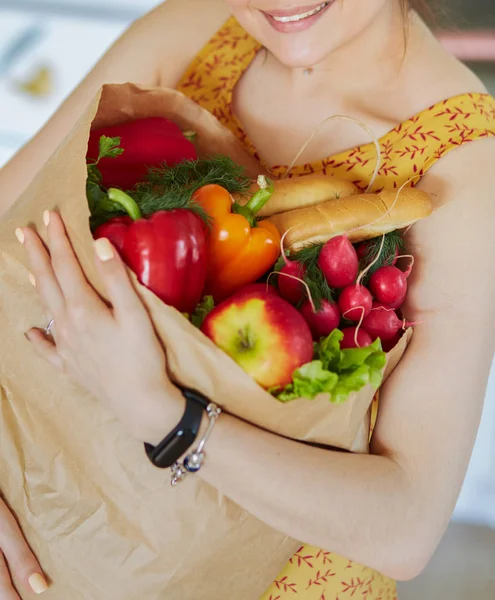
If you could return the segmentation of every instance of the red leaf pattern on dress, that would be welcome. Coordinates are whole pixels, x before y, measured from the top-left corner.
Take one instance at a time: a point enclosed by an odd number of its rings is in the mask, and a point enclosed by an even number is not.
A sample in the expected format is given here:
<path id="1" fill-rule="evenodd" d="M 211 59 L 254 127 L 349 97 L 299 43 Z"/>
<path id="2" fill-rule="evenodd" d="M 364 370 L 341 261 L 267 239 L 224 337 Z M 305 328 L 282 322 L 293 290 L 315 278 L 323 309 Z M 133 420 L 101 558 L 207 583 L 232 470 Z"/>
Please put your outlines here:
<path id="1" fill-rule="evenodd" d="M 314 557 L 314 556 L 310 554 L 306 555 L 301 554 L 304 550 L 304 546 L 301 546 L 297 552 L 293 556 L 290 560 L 290 564 L 297 564 L 298 568 L 303 564 L 305 564 L 312 568 L 314 567 L 311 561 Z"/>
<path id="2" fill-rule="evenodd" d="M 292 582 L 288 582 L 288 579 L 286 575 L 279 580 L 275 580 L 275 584 L 277 588 L 278 589 L 282 590 L 285 592 L 290 591 L 297 594 L 296 583 Z"/>
<path id="3" fill-rule="evenodd" d="M 329 568 L 325 573 L 324 573 L 319 570 L 317 571 L 314 579 L 310 579 L 308 583 L 308 588 L 309 588 L 314 585 L 319 586 L 320 586 L 324 583 L 328 583 L 328 578 L 336 575 L 336 573 L 331 571 Z"/>
<path id="4" fill-rule="evenodd" d="M 341 582 L 342 586 L 342 592 L 345 593 L 350 592 L 350 596 L 353 597 L 358 590 L 362 592 L 363 588 L 368 589 L 369 586 L 372 580 L 365 580 L 358 577 L 356 579 L 352 578 L 349 582 Z"/>
<path id="5" fill-rule="evenodd" d="M 332 553 L 327 551 L 321 550 L 319 550 L 315 558 L 321 560 L 322 564 L 332 563 L 331 555 Z"/>

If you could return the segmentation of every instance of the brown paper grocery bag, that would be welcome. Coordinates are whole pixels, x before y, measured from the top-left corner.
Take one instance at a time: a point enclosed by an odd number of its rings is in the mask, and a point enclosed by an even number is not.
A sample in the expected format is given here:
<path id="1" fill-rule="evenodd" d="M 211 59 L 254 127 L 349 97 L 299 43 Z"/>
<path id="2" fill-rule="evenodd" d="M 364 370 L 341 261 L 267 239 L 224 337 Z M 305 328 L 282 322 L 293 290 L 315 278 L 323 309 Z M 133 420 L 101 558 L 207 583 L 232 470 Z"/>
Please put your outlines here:
<path id="1" fill-rule="evenodd" d="M 124 600 L 151 599 L 257 600 L 298 544 L 268 527 L 194 476 L 175 489 L 169 487 L 169 474 L 153 468 L 144 456 L 142 445 L 132 440 L 115 418 L 92 397 L 38 358 L 22 335 L 32 325 L 44 326 L 48 318 L 29 282 L 24 253 L 14 236 L 15 227 L 32 224 L 43 234 L 41 215 L 46 208 L 60 211 L 72 242 L 89 280 L 103 294 L 95 269 L 85 193 L 87 140 L 92 122 L 97 126 L 148 116 L 163 116 L 173 119 L 184 129 L 196 130 L 200 154 L 227 154 L 255 177 L 261 168 L 244 150 L 236 138 L 205 110 L 173 90 L 149 90 L 130 84 L 104 86 L 68 137 L 0 224 L 0 489 L 17 514 L 30 542 L 53 581 L 46 600 Z M 358 452 L 368 451 L 369 411 L 374 392 L 368 387 L 339 406 L 331 405 L 325 397 L 282 404 L 270 396 L 182 316 L 135 282 L 136 288 L 148 308 L 167 353 L 170 378 L 201 391 L 232 413 L 266 429 L 292 438 Z M 387 376 L 400 359 L 410 338 L 410 331 L 388 357 Z"/>

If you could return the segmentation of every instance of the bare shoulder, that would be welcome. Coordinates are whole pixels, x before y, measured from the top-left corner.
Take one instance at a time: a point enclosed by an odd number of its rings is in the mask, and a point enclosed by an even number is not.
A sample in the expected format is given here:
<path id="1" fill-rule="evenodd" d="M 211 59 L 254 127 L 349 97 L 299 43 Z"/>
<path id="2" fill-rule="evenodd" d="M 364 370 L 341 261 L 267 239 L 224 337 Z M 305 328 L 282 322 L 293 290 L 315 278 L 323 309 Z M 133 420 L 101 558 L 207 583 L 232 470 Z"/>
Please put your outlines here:
<path id="1" fill-rule="evenodd" d="M 230 13 L 225 0 L 167 0 L 140 20 L 139 27 L 143 30 L 149 32 L 156 41 L 156 46 L 159 83 L 164 86 L 174 87 L 194 57 L 218 30 L 229 17 Z"/>
<path id="2" fill-rule="evenodd" d="M 408 97 L 415 105 L 414 110 L 418 112 L 425 107 L 433 105 L 446 99 L 467 93 L 487 93 L 487 88 L 476 74 L 443 47 L 428 28 L 421 22 L 414 22 L 411 32 L 411 40 L 408 49 L 407 65 L 402 82 Z"/>
<path id="3" fill-rule="evenodd" d="M 470 142 L 452 151 L 430 169 L 418 186 L 432 195 L 435 210 L 431 216 L 415 225 L 411 230 L 410 245 L 412 253 L 417 255 L 423 262 L 422 270 L 425 277 L 423 282 L 418 282 L 415 299 L 419 310 L 435 310 L 447 302 L 450 310 L 456 306 L 470 313 L 473 322 L 483 317 L 487 327 L 489 322 L 495 325 L 492 315 L 492 305 L 495 300 L 495 281 L 488 268 L 495 254 L 495 237 L 492 232 L 495 219 L 495 196 L 493 190 L 493 166 L 495 162 L 495 138 L 487 138 Z M 477 293 L 482 289 L 484 294 Z"/>
<path id="4" fill-rule="evenodd" d="M 466 143 L 450 152 L 430 168 L 417 186 L 432 194 L 436 208 L 446 207 L 454 201 L 472 206 L 479 206 L 484 205 L 486 209 L 495 210 L 495 197 L 493 191 L 493 166 L 495 162 L 495 136 L 483 138 Z"/>

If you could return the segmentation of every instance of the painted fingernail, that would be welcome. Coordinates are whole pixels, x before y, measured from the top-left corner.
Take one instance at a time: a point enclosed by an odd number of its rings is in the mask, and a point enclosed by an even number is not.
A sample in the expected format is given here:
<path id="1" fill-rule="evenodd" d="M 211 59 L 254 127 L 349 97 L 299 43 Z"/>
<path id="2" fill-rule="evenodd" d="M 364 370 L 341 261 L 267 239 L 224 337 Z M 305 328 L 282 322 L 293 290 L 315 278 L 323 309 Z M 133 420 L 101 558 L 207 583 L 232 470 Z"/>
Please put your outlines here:
<path id="1" fill-rule="evenodd" d="M 37 594 L 41 594 L 47 590 L 48 586 L 46 581 L 44 577 L 39 573 L 35 573 L 29 577 L 28 582 L 32 590 Z"/>
<path id="2" fill-rule="evenodd" d="M 48 210 L 45 210 L 43 214 L 43 221 L 46 227 L 47 226 L 48 226 L 50 222 L 50 214 Z"/>
<path id="3" fill-rule="evenodd" d="M 36 287 L 36 281 L 34 275 L 31 273 L 30 272 L 28 277 L 29 281 L 33 286 L 34 287 Z"/>
<path id="4" fill-rule="evenodd" d="M 24 233 L 21 228 L 17 228 L 15 231 L 15 235 L 18 241 L 22 244 L 24 243 L 25 235 L 24 237 Z"/>
<path id="5" fill-rule="evenodd" d="M 104 262 L 111 260 L 114 256 L 114 249 L 112 245 L 107 238 L 101 238 L 96 240 L 94 244 L 96 253 L 99 259 Z"/>

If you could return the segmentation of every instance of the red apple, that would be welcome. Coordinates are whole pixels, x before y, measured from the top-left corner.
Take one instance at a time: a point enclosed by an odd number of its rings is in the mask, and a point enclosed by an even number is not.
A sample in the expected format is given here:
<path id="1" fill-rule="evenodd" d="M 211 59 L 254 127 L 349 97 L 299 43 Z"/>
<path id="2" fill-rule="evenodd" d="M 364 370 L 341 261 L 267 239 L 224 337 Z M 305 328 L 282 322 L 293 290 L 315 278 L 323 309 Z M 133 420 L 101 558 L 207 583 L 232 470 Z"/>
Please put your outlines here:
<path id="1" fill-rule="evenodd" d="M 310 330 L 301 314 L 290 304 L 272 292 L 256 287 L 250 289 L 242 289 L 232 296 L 222 302 L 210 312 L 204 321 L 201 330 L 220 348 L 241 366 L 258 384 L 267 389 L 273 387 L 284 386 L 292 381 L 293 371 L 313 358 L 313 344 Z"/>

